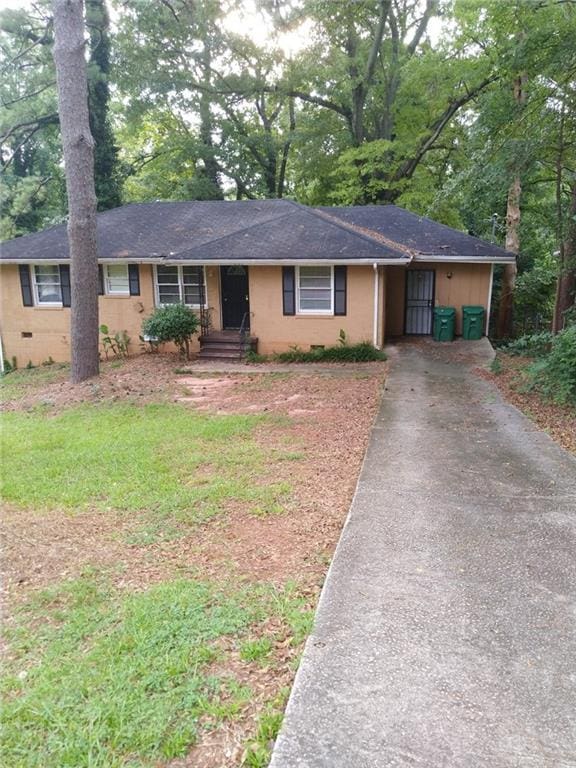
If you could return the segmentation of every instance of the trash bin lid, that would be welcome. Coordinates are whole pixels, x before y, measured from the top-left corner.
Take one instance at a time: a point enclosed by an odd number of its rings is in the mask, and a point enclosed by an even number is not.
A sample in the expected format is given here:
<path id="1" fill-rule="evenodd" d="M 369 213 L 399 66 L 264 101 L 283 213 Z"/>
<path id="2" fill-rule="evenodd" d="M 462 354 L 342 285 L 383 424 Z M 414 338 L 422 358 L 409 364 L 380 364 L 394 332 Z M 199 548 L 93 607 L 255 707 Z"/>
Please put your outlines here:
<path id="1" fill-rule="evenodd" d="M 463 313 L 470 315 L 483 314 L 484 312 L 484 307 L 475 305 L 467 305 L 462 307 Z"/>
<path id="2" fill-rule="evenodd" d="M 452 316 L 456 314 L 456 309 L 453 307 L 443 307 L 439 306 L 434 308 L 434 314 L 437 316 L 442 316 L 447 317 Z"/>

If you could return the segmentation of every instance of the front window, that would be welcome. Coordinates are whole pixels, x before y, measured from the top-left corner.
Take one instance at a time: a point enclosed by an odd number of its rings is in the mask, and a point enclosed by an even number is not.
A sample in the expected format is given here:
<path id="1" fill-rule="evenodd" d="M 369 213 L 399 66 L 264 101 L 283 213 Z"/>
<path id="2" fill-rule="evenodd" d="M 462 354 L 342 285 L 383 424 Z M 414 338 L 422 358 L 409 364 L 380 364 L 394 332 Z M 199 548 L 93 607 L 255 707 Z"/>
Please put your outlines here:
<path id="1" fill-rule="evenodd" d="M 298 280 L 297 284 L 298 294 L 298 313 L 305 314 L 333 314 L 333 268 L 329 266 L 301 266 L 298 270 Z"/>
<path id="2" fill-rule="evenodd" d="M 205 283 L 204 268 L 200 266 L 174 266 L 156 265 L 156 301 L 158 305 L 180 303 L 197 307 L 205 303 Z"/>
<path id="3" fill-rule="evenodd" d="M 130 295 L 129 284 L 128 265 L 104 265 L 104 272 L 105 292 L 109 295 Z"/>
<path id="4" fill-rule="evenodd" d="M 37 305 L 62 305 L 62 295 L 60 279 L 60 271 L 58 265 L 36 265 L 34 268 L 34 287 Z"/>

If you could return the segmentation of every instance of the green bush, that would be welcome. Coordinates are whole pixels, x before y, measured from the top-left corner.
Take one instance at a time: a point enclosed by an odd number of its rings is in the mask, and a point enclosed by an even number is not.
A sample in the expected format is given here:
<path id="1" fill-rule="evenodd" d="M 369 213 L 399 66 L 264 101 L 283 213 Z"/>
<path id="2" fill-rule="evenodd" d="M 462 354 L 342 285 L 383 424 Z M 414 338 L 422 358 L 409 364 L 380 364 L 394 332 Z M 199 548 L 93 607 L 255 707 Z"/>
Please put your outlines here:
<path id="1" fill-rule="evenodd" d="M 555 336 L 551 332 L 545 331 L 539 333 L 526 335 L 522 336 L 515 340 L 506 344 L 502 347 L 502 351 L 510 354 L 537 358 L 545 356 L 550 352 Z"/>
<path id="2" fill-rule="evenodd" d="M 576 326 L 571 326 L 554 336 L 549 354 L 531 366 L 530 373 L 534 387 L 540 391 L 546 396 L 558 403 L 576 405 Z"/>
<path id="3" fill-rule="evenodd" d="M 368 342 L 362 342 L 357 344 L 351 345 L 340 343 L 340 346 L 320 347 L 306 351 L 300 349 L 296 347 L 286 352 L 278 353 L 273 356 L 276 361 L 283 362 L 366 362 L 387 360 L 387 356 L 384 352 L 378 349 Z"/>
<path id="4" fill-rule="evenodd" d="M 199 319 L 191 310 L 182 304 L 171 304 L 155 310 L 153 314 L 144 320 L 142 326 L 142 335 L 155 340 L 159 343 L 172 342 L 176 344 L 182 354 L 189 358 L 189 342 L 192 336 L 199 331 Z"/>

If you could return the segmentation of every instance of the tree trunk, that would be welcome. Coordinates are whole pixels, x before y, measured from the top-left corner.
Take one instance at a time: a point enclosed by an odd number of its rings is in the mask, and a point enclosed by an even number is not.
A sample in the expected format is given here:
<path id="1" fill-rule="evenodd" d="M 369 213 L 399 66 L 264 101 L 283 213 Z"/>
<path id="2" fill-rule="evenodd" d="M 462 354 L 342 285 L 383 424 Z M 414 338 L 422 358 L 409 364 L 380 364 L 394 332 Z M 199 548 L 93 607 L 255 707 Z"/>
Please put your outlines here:
<path id="1" fill-rule="evenodd" d="M 496 327 L 496 336 L 501 339 L 513 336 L 513 315 L 514 293 L 517 271 L 517 264 L 505 264 L 503 275 Z M 518 167 L 508 191 L 506 222 L 506 250 L 518 255 L 520 247 L 520 217 L 521 181 Z M 519 109 L 524 106 L 526 98 L 526 74 L 521 74 L 513 82 L 514 99 Z"/>
<path id="2" fill-rule="evenodd" d="M 576 298 L 576 182 L 573 182 L 571 190 L 571 201 L 568 216 L 568 223 L 561 253 L 552 331 L 556 333 L 563 329 L 565 320 L 565 313 L 574 306 Z"/>
<path id="3" fill-rule="evenodd" d="M 94 181 L 93 141 L 89 127 L 87 78 L 85 52 L 83 0 L 54 0 L 54 49 L 58 94 L 58 103 L 63 149 L 69 214 L 68 221 L 68 233 L 71 269 L 71 379 L 74 384 L 99 374 L 98 333 L 98 274 L 96 232 L 96 199 Z"/>
<path id="4" fill-rule="evenodd" d="M 506 338 L 512 336 L 513 330 L 513 305 L 515 284 L 517 272 L 517 267 L 515 263 L 505 265 L 503 273 L 496 328 L 496 334 L 498 338 Z M 506 223 L 506 250 L 518 254 L 519 248 L 520 205 L 521 189 L 521 183 L 518 175 L 513 181 L 508 192 Z"/>

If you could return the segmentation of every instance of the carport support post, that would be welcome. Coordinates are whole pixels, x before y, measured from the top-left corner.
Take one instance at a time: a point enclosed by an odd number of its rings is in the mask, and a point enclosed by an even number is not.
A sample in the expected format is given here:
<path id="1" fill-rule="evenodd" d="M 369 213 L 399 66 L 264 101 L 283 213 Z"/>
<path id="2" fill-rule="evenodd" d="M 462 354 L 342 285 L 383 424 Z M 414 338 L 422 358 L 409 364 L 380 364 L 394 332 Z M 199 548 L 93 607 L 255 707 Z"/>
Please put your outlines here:
<path id="1" fill-rule="evenodd" d="M 378 348 L 378 326 L 379 304 L 379 275 L 378 266 L 375 262 L 373 265 L 374 275 L 374 304 L 373 327 L 373 346 Z"/>

